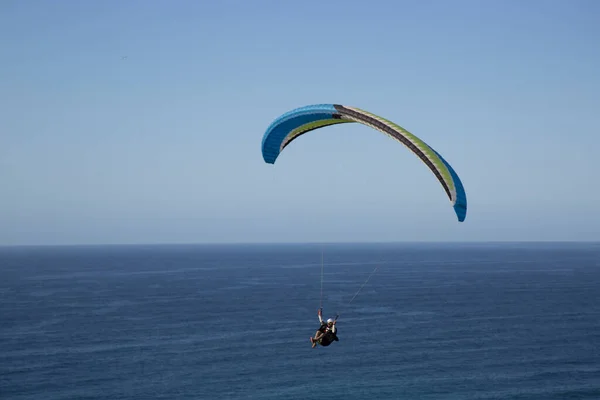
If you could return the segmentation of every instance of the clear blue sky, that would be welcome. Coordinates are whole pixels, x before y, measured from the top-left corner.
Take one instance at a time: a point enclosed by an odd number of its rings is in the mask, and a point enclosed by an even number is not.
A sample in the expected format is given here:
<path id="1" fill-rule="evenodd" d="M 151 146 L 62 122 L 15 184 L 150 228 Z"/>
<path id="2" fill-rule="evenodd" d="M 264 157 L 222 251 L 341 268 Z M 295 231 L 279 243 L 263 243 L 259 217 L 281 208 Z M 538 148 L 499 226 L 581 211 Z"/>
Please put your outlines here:
<path id="1" fill-rule="evenodd" d="M 600 2 L 595 0 L 419 1 L 280 1 L 28 1 L 8 0 L 0 3 L 0 244 L 33 244 L 324 241 L 600 240 Z M 362 126 L 339 126 L 312 132 L 286 149 L 274 166 L 263 163 L 260 150 L 262 135 L 273 119 L 292 108 L 315 103 L 339 103 L 363 108 L 393 120 L 424 139 L 455 167 L 466 188 L 470 208 L 465 223 L 458 223 L 444 191 L 429 170 L 404 147 L 376 131 Z"/>

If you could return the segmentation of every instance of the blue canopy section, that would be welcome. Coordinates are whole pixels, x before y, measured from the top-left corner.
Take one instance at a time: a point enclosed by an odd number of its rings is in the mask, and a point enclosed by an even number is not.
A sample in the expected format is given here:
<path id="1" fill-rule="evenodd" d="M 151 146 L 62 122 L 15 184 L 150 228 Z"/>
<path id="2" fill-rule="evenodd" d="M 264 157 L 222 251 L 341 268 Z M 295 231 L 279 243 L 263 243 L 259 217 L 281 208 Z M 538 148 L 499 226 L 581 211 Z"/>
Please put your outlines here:
<path id="1" fill-rule="evenodd" d="M 273 165 L 279 155 L 282 142 L 291 131 L 304 125 L 323 120 L 332 119 L 337 112 L 333 104 L 318 104 L 298 108 L 290 111 L 282 115 L 272 122 L 265 132 L 262 142 L 262 153 L 264 161 Z"/>
<path id="2" fill-rule="evenodd" d="M 454 183 L 456 194 L 456 200 L 453 206 L 455 212 L 457 216 L 459 222 L 463 222 L 465 220 L 467 212 L 467 199 L 465 190 L 461 181 L 454 169 L 451 166 L 438 152 L 432 149 L 436 154 L 442 161 L 448 169 Z"/>

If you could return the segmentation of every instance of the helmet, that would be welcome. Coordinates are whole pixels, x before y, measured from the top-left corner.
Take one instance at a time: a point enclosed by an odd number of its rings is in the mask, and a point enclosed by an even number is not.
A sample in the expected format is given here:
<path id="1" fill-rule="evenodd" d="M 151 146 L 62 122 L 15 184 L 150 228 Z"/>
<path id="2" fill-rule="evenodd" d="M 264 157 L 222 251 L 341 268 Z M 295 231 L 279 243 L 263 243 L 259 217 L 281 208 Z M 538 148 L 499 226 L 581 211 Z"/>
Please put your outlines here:
<path id="1" fill-rule="evenodd" d="M 335 321 L 333 319 L 329 318 L 327 321 L 327 323 L 332 323 Z"/>

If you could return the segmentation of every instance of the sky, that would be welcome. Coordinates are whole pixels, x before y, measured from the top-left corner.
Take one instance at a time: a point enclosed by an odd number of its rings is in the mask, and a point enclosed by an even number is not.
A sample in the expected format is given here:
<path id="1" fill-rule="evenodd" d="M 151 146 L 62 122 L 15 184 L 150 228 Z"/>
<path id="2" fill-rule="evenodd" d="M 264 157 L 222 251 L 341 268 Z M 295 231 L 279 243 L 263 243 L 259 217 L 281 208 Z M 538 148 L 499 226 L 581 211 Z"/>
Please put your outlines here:
<path id="1" fill-rule="evenodd" d="M 600 2 L 593 0 L 504 0 L 280 1 L 108 0 L 103 2 L 6 0 L 0 4 L 0 245 L 257 242 L 436 241 L 600 241 L 599 129 L 600 125 Z M 437 150 L 456 170 L 466 189 L 469 206 L 466 221 L 459 223 L 442 187 L 428 168 L 405 147 L 375 130 L 355 123 L 310 132 L 284 150 L 274 166 L 263 162 L 260 145 L 266 128 L 277 116 L 293 108 L 316 103 L 337 103 L 362 108 L 398 123 Z"/>

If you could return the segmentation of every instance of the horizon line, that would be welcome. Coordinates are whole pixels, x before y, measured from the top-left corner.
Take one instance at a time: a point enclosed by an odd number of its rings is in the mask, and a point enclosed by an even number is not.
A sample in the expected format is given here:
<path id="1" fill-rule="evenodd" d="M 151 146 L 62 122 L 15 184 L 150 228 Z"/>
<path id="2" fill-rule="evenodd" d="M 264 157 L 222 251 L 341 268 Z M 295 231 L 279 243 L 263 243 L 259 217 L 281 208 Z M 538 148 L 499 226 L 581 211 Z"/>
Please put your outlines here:
<path id="1" fill-rule="evenodd" d="M 227 242 L 223 241 L 213 242 L 141 242 L 113 243 L 109 242 L 105 243 L 79 243 L 17 244 L 0 244 L 0 248 L 31 247 L 124 247 L 147 246 L 271 246 L 310 245 L 318 246 L 329 245 L 373 245 L 416 244 L 515 244 L 564 244 L 568 243 L 573 244 L 600 244 L 600 240 L 488 240 L 454 241 L 419 240 L 409 241 L 370 241 L 298 241 L 280 242 L 274 241 L 270 242 L 264 241 L 259 242 L 245 241 L 237 241 Z"/>

